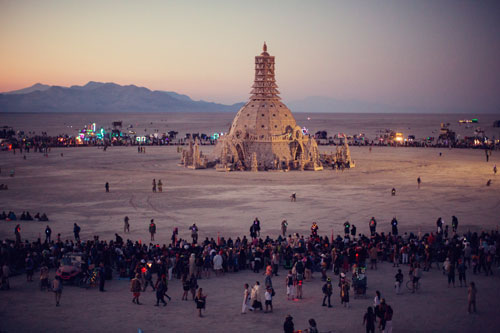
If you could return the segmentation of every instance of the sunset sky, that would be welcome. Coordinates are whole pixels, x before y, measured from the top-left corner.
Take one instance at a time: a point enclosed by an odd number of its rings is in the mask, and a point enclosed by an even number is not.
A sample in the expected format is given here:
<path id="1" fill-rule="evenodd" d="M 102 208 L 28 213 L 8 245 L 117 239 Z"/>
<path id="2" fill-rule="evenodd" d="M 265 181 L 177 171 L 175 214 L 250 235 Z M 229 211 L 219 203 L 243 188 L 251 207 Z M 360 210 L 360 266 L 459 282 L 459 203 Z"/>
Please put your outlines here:
<path id="1" fill-rule="evenodd" d="M 82 85 L 89 81 L 115 82 L 121 84 L 134 84 L 157 90 L 168 90 L 186 94 L 193 98 L 228 103 L 243 101 L 248 98 L 253 79 L 254 56 L 260 53 L 263 42 L 267 41 L 269 54 L 276 56 L 277 81 L 285 101 L 317 96 L 421 108 L 469 108 L 475 110 L 500 110 L 500 1 L 232 1 L 54 1 L 0 0 L 0 92 L 23 88 L 38 82 L 53 85 Z"/>

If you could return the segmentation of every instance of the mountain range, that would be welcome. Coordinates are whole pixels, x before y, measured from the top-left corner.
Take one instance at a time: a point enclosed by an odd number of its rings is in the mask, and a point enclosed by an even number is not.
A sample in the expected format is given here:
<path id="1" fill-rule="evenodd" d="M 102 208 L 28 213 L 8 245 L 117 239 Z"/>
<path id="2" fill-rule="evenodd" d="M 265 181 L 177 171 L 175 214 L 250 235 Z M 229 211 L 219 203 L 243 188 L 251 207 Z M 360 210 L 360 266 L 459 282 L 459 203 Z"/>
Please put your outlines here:
<path id="1" fill-rule="evenodd" d="M 0 94 L 0 112 L 236 112 L 244 103 L 228 105 L 203 101 L 194 101 L 189 97 L 175 92 L 161 91 L 153 91 L 146 88 L 133 85 L 122 86 L 114 83 L 105 83 L 90 81 L 86 85 L 66 87 L 45 85 L 38 83 L 30 87 Z"/>
<path id="2" fill-rule="evenodd" d="M 149 89 L 132 85 L 123 86 L 113 83 L 104 83 L 91 81 L 82 86 L 75 85 L 70 87 L 52 86 L 38 83 L 30 87 L 10 92 L 0 93 L 0 112 L 237 112 L 244 103 L 238 103 L 230 105 L 203 101 L 196 101 L 185 95 L 170 91 L 153 91 Z M 412 107 L 397 107 L 389 105 L 353 100 L 342 100 L 320 96 L 311 96 L 301 100 L 283 101 L 294 112 L 303 112 L 326 113 L 336 112 L 341 113 L 463 113 L 474 112 L 487 113 L 496 112 L 496 110 L 437 109 L 427 109 Z"/>

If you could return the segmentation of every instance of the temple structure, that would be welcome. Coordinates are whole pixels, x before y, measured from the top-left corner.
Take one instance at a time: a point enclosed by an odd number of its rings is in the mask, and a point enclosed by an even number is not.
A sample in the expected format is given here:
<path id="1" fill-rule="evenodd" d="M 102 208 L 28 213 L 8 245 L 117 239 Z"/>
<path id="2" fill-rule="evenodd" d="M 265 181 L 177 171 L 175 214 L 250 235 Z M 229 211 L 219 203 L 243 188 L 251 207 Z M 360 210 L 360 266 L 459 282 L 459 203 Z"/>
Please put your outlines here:
<path id="1" fill-rule="evenodd" d="M 323 170 L 316 141 L 308 135 L 304 134 L 300 126 L 298 126 L 290 110 L 281 100 L 275 78 L 275 57 L 268 54 L 266 45 L 264 42 L 263 52 L 255 58 L 255 78 L 249 101 L 239 110 L 232 123 L 228 133 L 219 139 L 215 150 L 218 160 L 217 169 L 221 171 L 238 170 L 250 170 L 254 171 L 273 170 Z"/>
<path id="2" fill-rule="evenodd" d="M 199 147 L 199 141 L 197 137 L 194 142 L 194 144 L 192 139 L 189 140 L 188 150 L 180 149 L 181 155 L 181 161 L 180 165 L 192 169 L 203 169 L 207 168 L 208 163 L 208 159 L 202 152 Z"/>

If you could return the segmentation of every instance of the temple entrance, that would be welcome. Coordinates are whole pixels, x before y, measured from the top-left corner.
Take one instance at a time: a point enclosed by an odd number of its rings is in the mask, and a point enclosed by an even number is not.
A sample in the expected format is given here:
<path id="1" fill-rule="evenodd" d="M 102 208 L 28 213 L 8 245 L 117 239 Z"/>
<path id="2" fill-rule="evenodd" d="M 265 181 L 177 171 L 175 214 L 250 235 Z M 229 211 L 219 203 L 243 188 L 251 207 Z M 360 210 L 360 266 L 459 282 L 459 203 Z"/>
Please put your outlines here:
<path id="1" fill-rule="evenodd" d="M 303 153 L 301 144 L 296 141 L 294 142 L 296 147 L 295 153 L 294 160 L 298 160 L 297 161 L 301 159 L 302 153 Z"/>
<path id="2" fill-rule="evenodd" d="M 236 145 L 236 149 L 238 156 L 238 158 L 243 164 L 245 160 L 243 152 L 241 147 L 240 144 L 238 144 Z"/>

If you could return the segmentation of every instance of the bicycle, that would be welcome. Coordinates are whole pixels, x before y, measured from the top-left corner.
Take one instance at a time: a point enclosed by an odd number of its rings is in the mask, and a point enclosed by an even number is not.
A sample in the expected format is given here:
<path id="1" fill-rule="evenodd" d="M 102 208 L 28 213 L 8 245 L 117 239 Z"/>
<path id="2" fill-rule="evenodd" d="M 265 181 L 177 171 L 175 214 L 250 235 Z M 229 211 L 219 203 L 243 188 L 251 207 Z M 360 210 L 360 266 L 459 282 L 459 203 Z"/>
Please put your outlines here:
<path id="1" fill-rule="evenodd" d="M 420 290 L 421 286 L 420 279 L 418 279 L 414 286 L 412 279 L 408 281 L 407 280 L 406 286 L 409 291 L 414 292 L 418 292 Z"/>
<path id="2" fill-rule="evenodd" d="M 83 277 L 77 282 L 80 287 L 88 289 L 89 288 L 96 287 L 98 282 L 97 280 L 98 274 L 97 269 L 91 269 L 83 275 Z"/>

